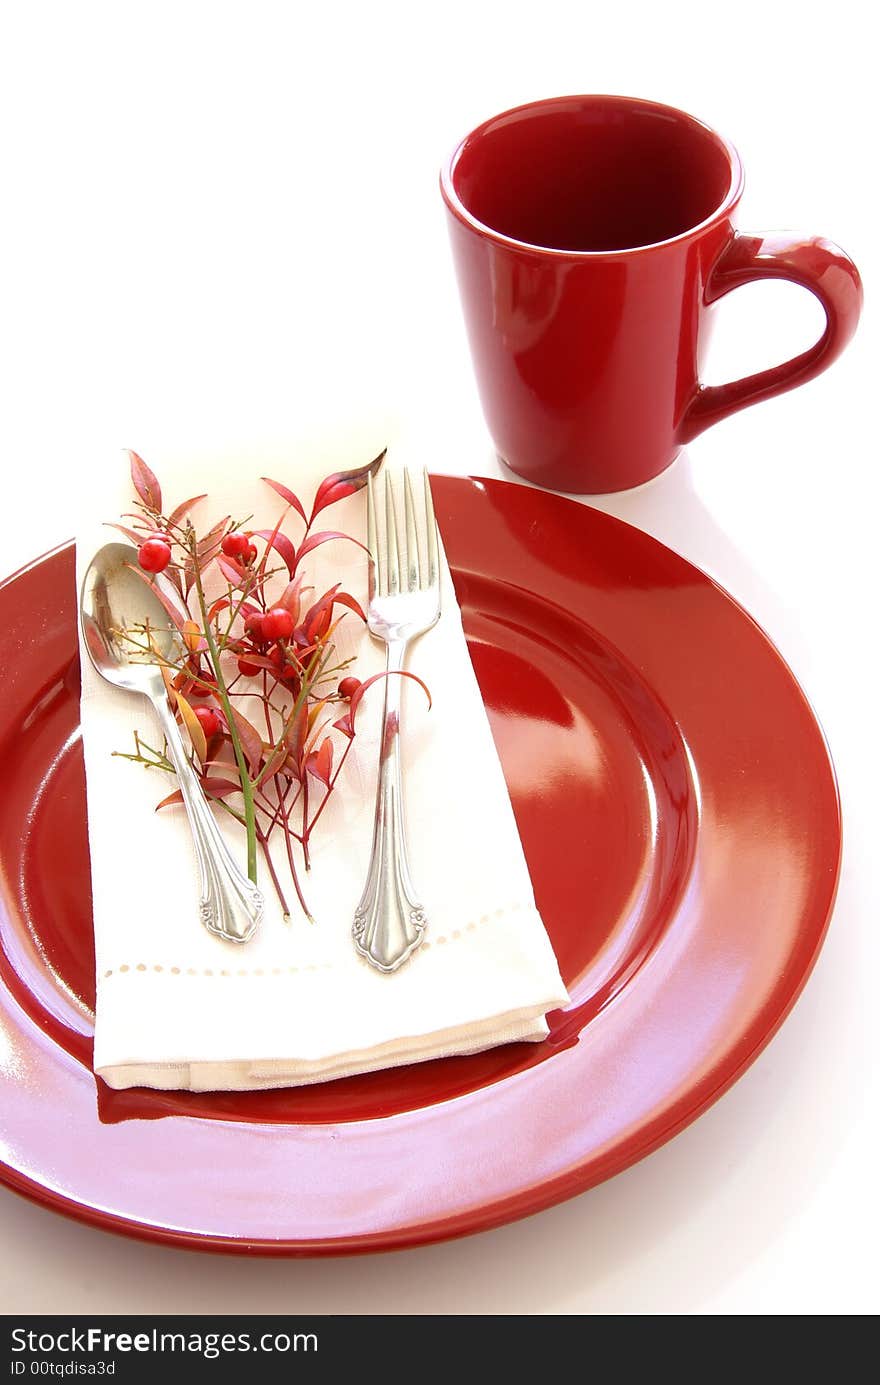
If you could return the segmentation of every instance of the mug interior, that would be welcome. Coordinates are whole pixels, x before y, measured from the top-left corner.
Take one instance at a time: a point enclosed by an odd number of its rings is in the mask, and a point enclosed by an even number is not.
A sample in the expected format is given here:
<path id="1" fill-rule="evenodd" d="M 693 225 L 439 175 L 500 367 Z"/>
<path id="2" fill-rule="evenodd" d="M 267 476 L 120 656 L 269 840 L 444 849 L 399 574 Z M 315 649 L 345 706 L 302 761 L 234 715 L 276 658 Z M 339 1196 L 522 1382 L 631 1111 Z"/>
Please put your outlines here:
<path id="1" fill-rule="evenodd" d="M 579 252 L 632 249 L 676 238 L 710 218 L 735 188 L 735 156 L 721 138 L 692 118 L 667 106 L 615 97 L 572 97 L 521 107 L 492 119 L 465 139 L 453 159 L 447 179 L 465 212 L 484 227 L 507 238 L 542 248 Z"/>

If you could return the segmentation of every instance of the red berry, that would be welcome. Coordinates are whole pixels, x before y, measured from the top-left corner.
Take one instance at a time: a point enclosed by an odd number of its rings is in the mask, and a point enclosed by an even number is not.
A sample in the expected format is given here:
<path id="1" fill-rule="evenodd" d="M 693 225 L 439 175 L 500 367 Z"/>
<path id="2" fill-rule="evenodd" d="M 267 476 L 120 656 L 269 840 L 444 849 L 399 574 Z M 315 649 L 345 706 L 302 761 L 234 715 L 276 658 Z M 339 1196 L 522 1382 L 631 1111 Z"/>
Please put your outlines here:
<path id="1" fill-rule="evenodd" d="M 239 673 L 243 676 L 248 677 L 255 677 L 261 670 L 261 666 L 251 662 L 246 656 L 239 657 L 237 661 Z"/>
<path id="2" fill-rule="evenodd" d="M 187 695 L 189 700 L 206 698 L 212 696 L 216 687 L 215 681 L 212 675 L 204 672 L 199 672 L 200 683 L 195 683 Z M 201 684 L 208 684 L 211 686 L 204 686 Z"/>
<path id="3" fill-rule="evenodd" d="M 288 639 L 293 632 L 295 623 L 292 614 L 284 607 L 279 606 L 270 608 L 263 620 L 263 635 L 267 640 Z"/>
<path id="4" fill-rule="evenodd" d="M 160 573 L 166 568 L 171 558 L 171 546 L 162 538 L 154 537 L 145 541 L 138 549 L 138 561 L 143 570 L 153 573 Z"/>
<path id="5" fill-rule="evenodd" d="M 244 558 L 252 546 L 246 535 L 238 532 L 231 532 L 224 536 L 221 542 L 221 549 L 226 556 L 236 559 Z"/>
<path id="6" fill-rule="evenodd" d="M 287 658 L 284 651 L 276 644 L 269 652 L 268 657 L 274 668 L 276 679 L 289 688 L 299 687 L 299 675 L 296 669 Z"/>
<path id="7" fill-rule="evenodd" d="M 245 619 L 245 628 L 255 643 L 260 644 L 265 642 L 267 638 L 264 629 L 264 616 L 258 612 L 250 612 Z"/>
<path id="8" fill-rule="evenodd" d="M 243 556 L 244 562 L 249 565 L 255 561 L 257 557 L 257 547 L 251 543 L 248 543 L 247 548 Z"/>
<path id="9" fill-rule="evenodd" d="M 350 676 L 343 679 L 339 684 L 338 689 L 339 695 L 349 701 L 361 685 L 361 681 L 355 677 Z"/>
<path id="10" fill-rule="evenodd" d="M 196 718 L 208 740 L 221 730 L 222 724 L 216 711 L 206 706 L 200 706 L 193 709 Z"/>

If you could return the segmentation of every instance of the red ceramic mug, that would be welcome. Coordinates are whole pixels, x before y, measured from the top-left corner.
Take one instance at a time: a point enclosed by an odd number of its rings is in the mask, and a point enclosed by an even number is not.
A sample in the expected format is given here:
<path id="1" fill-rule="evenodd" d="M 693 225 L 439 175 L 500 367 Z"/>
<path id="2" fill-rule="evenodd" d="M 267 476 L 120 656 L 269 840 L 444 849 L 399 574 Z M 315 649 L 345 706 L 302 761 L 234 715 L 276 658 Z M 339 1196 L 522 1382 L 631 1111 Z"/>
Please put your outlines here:
<path id="1" fill-rule="evenodd" d="M 850 339 L 859 317 L 862 294 L 858 270 L 844 252 L 826 240 L 785 233 L 741 235 L 732 227 L 743 184 L 740 160 L 732 145 L 691 116 L 664 105 L 623 97 L 584 95 L 544 100 L 515 108 L 485 122 L 462 140 L 440 176 L 456 268 L 484 414 L 499 455 L 514 471 L 538 484 L 576 493 L 609 492 L 644 483 L 669 465 L 683 444 L 729 413 L 805 382 L 829 366 Z M 711 323 L 711 305 L 738 285 L 768 277 L 792 280 L 816 294 L 826 312 L 827 327 L 816 345 L 784 364 L 722 386 L 702 386 L 699 373 Z"/>

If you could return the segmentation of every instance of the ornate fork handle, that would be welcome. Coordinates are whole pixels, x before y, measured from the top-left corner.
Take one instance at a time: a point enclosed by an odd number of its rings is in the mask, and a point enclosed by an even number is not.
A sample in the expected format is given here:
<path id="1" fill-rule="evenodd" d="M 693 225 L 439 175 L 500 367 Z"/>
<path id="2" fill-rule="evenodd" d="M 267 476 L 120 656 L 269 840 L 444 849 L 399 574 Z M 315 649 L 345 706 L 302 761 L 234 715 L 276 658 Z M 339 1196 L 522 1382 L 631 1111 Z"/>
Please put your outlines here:
<path id="1" fill-rule="evenodd" d="M 200 919 L 209 931 L 233 942 L 246 942 L 253 936 L 263 912 L 263 895 L 257 887 L 239 868 L 228 848 L 186 755 L 179 729 L 165 698 L 152 699 L 166 740 L 169 755 L 175 766 L 179 785 L 190 824 L 200 876 Z"/>
<path id="2" fill-rule="evenodd" d="M 386 669 L 391 676 L 386 678 L 382 739 L 379 764 L 372 846 L 365 887 L 354 916 L 353 935 L 357 950 L 382 972 L 393 972 L 403 964 L 420 943 L 426 926 L 425 914 L 416 896 L 410 876 L 406 840 L 400 754 L 400 725 L 401 679 L 395 675 L 402 671 L 407 644 L 406 639 L 388 642 Z"/>

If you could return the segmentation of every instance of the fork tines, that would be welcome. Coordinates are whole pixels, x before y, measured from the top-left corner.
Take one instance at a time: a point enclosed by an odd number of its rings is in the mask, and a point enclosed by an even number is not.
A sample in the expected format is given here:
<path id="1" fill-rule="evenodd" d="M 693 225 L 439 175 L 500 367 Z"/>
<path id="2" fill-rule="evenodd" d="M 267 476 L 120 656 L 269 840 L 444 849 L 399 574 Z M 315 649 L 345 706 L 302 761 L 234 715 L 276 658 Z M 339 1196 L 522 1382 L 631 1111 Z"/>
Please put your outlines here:
<path id="1" fill-rule="evenodd" d="M 423 504 L 416 505 L 411 469 L 403 467 L 403 526 L 399 522 L 399 504 L 390 472 L 384 472 L 384 529 L 378 522 L 376 486 L 371 473 L 368 477 L 367 512 L 367 543 L 370 559 L 370 599 L 375 595 L 382 597 L 428 590 L 436 586 L 438 581 L 438 554 L 437 533 L 429 479 L 426 469 L 420 467 L 421 477 L 418 483 L 423 491 Z M 402 528 L 404 543 L 399 542 Z"/>

